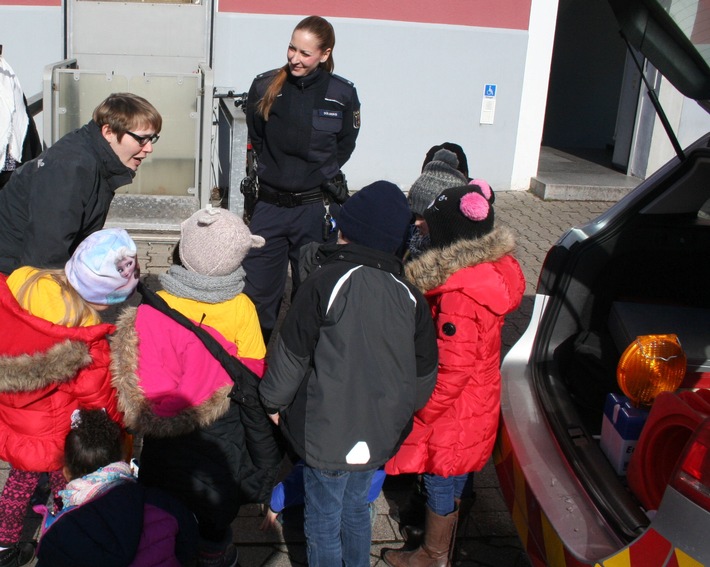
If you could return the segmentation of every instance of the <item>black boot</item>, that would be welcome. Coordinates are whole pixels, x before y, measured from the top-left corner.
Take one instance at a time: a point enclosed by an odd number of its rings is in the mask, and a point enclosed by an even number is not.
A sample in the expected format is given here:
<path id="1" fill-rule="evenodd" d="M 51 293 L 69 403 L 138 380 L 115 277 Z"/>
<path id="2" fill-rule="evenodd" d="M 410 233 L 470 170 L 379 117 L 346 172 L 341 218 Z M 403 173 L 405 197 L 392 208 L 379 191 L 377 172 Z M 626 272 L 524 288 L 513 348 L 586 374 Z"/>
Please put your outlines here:
<path id="1" fill-rule="evenodd" d="M 10 547 L 0 552 L 0 567 L 19 567 L 28 563 L 34 558 L 35 548 L 35 544 L 31 542 L 22 542 L 13 545 Z"/>
<path id="2" fill-rule="evenodd" d="M 399 523 L 400 533 L 408 547 L 417 548 L 420 544 L 423 536 L 426 513 L 426 496 L 421 479 L 417 479 L 414 490 L 410 495 L 409 499 L 402 509 L 399 513 L 396 519 Z"/>

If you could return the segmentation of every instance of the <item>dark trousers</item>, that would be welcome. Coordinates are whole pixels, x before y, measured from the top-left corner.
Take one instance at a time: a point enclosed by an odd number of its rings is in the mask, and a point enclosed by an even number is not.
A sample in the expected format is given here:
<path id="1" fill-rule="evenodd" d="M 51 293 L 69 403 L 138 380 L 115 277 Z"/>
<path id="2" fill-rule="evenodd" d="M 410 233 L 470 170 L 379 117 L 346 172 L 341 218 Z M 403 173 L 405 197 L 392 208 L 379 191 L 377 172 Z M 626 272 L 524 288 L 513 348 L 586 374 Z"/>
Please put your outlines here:
<path id="1" fill-rule="evenodd" d="M 324 242 L 323 235 L 324 203 L 318 202 L 289 208 L 268 204 L 261 201 L 256 203 L 249 227 L 252 233 L 265 237 L 266 243 L 264 247 L 251 249 L 243 263 L 246 274 L 245 292 L 254 303 L 257 309 L 262 330 L 270 335 L 276 324 L 287 280 L 289 264 L 291 268 L 292 288 L 291 296 L 295 293 L 300 283 L 298 266 L 299 250 L 303 245 L 313 242 Z M 334 211 L 335 206 L 331 204 L 330 209 Z"/>

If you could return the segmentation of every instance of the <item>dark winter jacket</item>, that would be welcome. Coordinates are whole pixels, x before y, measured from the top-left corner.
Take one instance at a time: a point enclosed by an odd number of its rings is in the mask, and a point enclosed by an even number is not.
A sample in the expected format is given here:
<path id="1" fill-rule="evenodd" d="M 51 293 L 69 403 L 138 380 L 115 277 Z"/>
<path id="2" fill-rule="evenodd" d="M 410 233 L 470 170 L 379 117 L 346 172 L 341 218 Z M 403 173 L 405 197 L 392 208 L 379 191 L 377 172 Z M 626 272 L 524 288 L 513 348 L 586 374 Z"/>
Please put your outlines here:
<path id="1" fill-rule="evenodd" d="M 390 458 L 410 430 L 413 412 L 426 403 L 435 383 L 437 355 L 433 324 L 423 295 L 402 277 L 402 264 L 395 256 L 354 244 L 347 244 L 331 249 L 327 244 L 318 248 L 319 265 L 302 284 L 285 318 L 260 389 L 262 401 L 269 411 L 280 410 L 283 433 L 300 457 L 311 467 L 328 470 L 365 470 L 377 468 Z"/>
<path id="2" fill-rule="evenodd" d="M 479 239 L 460 240 L 445 248 L 431 248 L 405 266 L 407 277 L 425 294 L 435 323 L 439 348 L 439 370 L 435 389 L 425 407 L 416 413 L 412 431 L 394 458 L 387 463 L 385 470 L 390 474 L 426 472 L 446 477 L 480 470 L 491 456 L 498 426 L 501 381 L 500 366 L 501 332 L 505 315 L 518 307 L 525 291 L 525 278 L 519 265 L 512 255 L 515 240 L 508 229 L 500 228 Z"/>
<path id="3" fill-rule="evenodd" d="M 197 554 L 197 525 L 193 516 L 183 504 L 161 491 L 132 482 L 126 482 L 83 504 L 61 512 L 52 522 L 41 537 L 37 551 L 37 567 L 177 567 L 190 564 Z"/>
<path id="4" fill-rule="evenodd" d="M 258 176 L 261 185 L 280 191 L 301 192 L 319 188 L 324 181 L 332 179 L 349 159 L 355 147 L 360 125 L 360 104 L 355 87 L 347 80 L 318 68 L 305 77 L 294 77 L 289 74 L 278 97 L 274 101 L 267 121 L 255 111 L 257 103 L 262 99 L 269 84 L 278 70 L 263 73 L 255 78 L 248 94 L 247 123 L 251 144 L 258 157 Z"/>
<path id="5" fill-rule="evenodd" d="M 161 487 L 182 499 L 200 520 L 207 518 L 216 525 L 228 525 L 235 517 L 241 504 L 248 502 L 267 502 L 282 457 L 275 447 L 271 426 L 263 412 L 261 422 L 254 422 L 236 399 L 234 381 L 194 333 L 173 320 L 167 313 L 144 304 L 136 308 L 127 308 L 117 322 L 117 330 L 111 341 L 113 382 L 117 390 L 120 407 L 124 409 L 126 427 L 143 435 L 139 480 L 148 485 Z M 202 324 L 225 348 L 234 350 L 234 345 L 210 328 Z M 253 404 L 258 404 L 254 385 Z"/>
<path id="6" fill-rule="evenodd" d="M 22 264 L 41 268 L 62 268 L 80 242 L 87 236 L 103 227 L 116 189 L 132 182 L 135 172 L 122 163 L 101 133 L 99 126 L 92 121 L 81 128 L 66 135 L 36 158 L 24 164 L 16 170 L 0 193 L 0 272 L 8 274 Z"/>

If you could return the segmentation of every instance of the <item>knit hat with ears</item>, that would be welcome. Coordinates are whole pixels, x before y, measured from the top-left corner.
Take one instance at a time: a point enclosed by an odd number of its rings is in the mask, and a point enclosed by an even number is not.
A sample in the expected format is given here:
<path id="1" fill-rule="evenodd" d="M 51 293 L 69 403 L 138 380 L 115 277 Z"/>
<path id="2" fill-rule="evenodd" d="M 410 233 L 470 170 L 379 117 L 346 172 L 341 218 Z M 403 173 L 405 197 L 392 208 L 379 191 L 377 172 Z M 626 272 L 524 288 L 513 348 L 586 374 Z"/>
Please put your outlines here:
<path id="1" fill-rule="evenodd" d="M 357 192 L 343 204 L 337 217 L 337 226 L 344 236 L 351 242 L 389 253 L 395 253 L 404 242 L 411 218 L 411 212 L 403 192 L 393 183 L 386 181 L 376 181 Z"/>
<path id="2" fill-rule="evenodd" d="M 448 246 L 459 240 L 480 238 L 491 232 L 494 227 L 494 210 L 492 206 L 495 199 L 494 194 L 489 185 L 484 180 L 472 180 L 469 185 L 456 187 L 444 190 L 424 212 L 423 216 L 427 223 L 433 246 L 441 248 Z"/>
<path id="3" fill-rule="evenodd" d="M 130 297 L 138 284 L 140 271 L 138 266 L 136 245 L 124 229 L 112 228 L 97 231 L 91 234 L 81 242 L 65 265 L 65 274 L 69 283 L 85 301 L 99 305 L 110 305 L 122 302 Z"/>
<path id="4" fill-rule="evenodd" d="M 409 190 L 408 199 L 412 212 L 421 215 L 424 211 L 441 192 L 446 189 L 466 184 L 468 180 L 458 169 L 458 159 L 454 153 L 444 148 L 435 153 L 433 159 L 424 166 L 422 173 Z"/>
<path id="5" fill-rule="evenodd" d="M 259 248 L 265 245 L 265 239 L 257 235 L 253 235 L 241 219 L 226 209 L 209 207 L 199 210 L 181 224 L 181 239 L 179 243 L 179 255 L 184 268 L 205 276 L 224 276 L 236 271 L 251 248 Z"/>

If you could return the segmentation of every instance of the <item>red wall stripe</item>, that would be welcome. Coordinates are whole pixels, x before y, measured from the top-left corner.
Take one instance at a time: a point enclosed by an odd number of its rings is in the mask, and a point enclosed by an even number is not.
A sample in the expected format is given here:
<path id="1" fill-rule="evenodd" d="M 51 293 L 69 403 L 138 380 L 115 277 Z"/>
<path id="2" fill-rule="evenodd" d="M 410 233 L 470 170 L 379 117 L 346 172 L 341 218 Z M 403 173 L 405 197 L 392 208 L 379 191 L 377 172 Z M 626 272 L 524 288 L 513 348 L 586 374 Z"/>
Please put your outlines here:
<path id="1" fill-rule="evenodd" d="M 337 17 L 399 21 L 421 23 L 471 26 L 507 29 L 528 30 L 531 0 L 442 0 L 433 10 L 430 0 L 412 0 L 405 2 L 398 0 L 371 0 L 354 3 L 347 0 L 312 0 L 298 5 L 300 13 L 318 14 L 327 17 Z M 274 0 L 258 2 L 251 0 L 218 0 L 218 11 L 251 14 L 284 15 L 293 14 L 293 3 L 289 0 Z M 61 6 L 61 0 L 0 0 L 0 6 Z"/>
<path id="2" fill-rule="evenodd" d="M 0 6 L 61 6 L 61 0 L 0 0 Z"/>
<path id="3" fill-rule="evenodd" d="M 528 30 L 531 0 L 442 0 L 433 7 L 431 0 L 366 0 L 355 2 L 348 0 L 312 0 L 297 4 L 300 14 L 317 14 L 326 17 L 336 17 L 387 20 L 437 24 L 459 25 L 509 29 Z M 252 14 L 289 15 L 294 13 L 294 3 L 289 0 L 272 0 L 256 2 L 252 0 L 219 0 L 218 11 Z"/>

